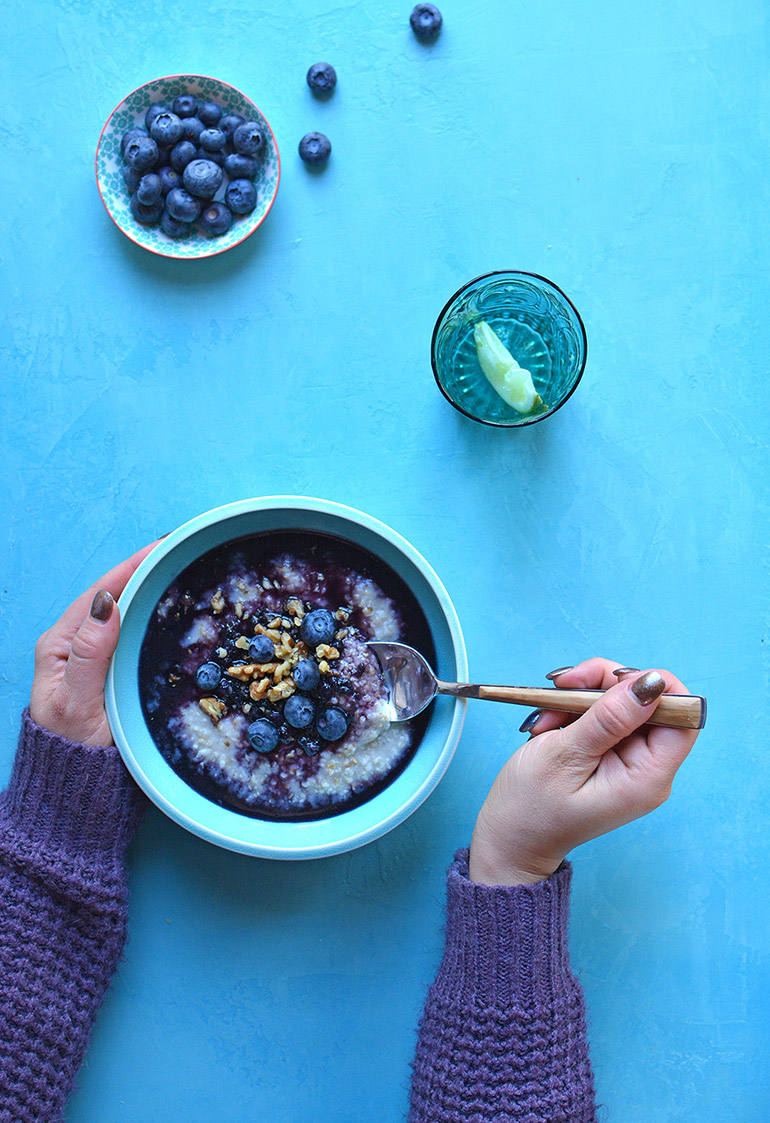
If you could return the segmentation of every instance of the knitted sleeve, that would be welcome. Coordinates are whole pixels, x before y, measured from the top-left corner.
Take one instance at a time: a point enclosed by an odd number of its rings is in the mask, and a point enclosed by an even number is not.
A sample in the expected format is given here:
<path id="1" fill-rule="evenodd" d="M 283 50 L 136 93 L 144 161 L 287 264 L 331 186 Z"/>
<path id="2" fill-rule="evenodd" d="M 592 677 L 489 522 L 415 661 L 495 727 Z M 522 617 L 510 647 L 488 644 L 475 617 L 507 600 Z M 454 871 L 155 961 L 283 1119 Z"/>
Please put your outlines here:
<path id="1" fill-rule="evenodd" d="M 420 1024 L 411 1092 L 409 1123 L 595 1123 L 594 1084 L 588 1054 L 583 995 L 569 967 L 566 930 L 571 869 L 565 862 L 551 878 L 536 885 L 510 888 L 479 885 L 468 880 L 468 850 L 458 852 L 448 874 L 448 907 L 445 954 L 436 978 L 430 989 Z"/>
<path id="2" fill-rule="evenodd" d="M 45 1123 L 60 1119 L 89 1039 L 91 1027 L 120 956 L 125 939 L 127 902 L 125 852 L 141 813 L 142 800 L 124 768 L 116 749 L 78 746 L 41 729 L 25 714 L 9 787 L 0 796 L 0 1122 L 7 1123 Z"/>

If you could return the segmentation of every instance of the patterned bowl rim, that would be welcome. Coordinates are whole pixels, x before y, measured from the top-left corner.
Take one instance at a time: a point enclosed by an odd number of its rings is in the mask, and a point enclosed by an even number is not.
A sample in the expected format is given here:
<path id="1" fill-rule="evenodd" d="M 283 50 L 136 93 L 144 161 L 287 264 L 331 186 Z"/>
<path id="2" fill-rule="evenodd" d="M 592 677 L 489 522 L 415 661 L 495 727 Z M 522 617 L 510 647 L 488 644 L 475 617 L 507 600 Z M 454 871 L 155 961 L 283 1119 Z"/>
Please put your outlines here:
<path id="1" fill-rule="evenodd" d="M 137 246 L 159 256 L 177 260 L 186 259 L 195 260 L 220 254 L 229 250 L 240 244 L 253 234 L 263 223 L 273 206 L 277 193 L 281 176 L 281 165 L 279 149 L 272 129 L 266 117 L 253 100 L 237 87 L 218 78 L 206 75 L 177 73 L 158 77 L 141 84 L 125 95 L 108 116 L 102 129 L 97 143 L 94 163 L 97 186 L 101 200 L 109 216 L 117 228 Z M 206 243 L 206 251 L 198 254 L 186 254 L 174 253 L 171 249 L 167 252 L 146 244 L 138 239 L 131 230 L 121 225 L 112 212 L 103 194 L 99 174 L 99 151 L 104 137 L 114 116 L 129 99 L 145 88 L 162 82 L 185 78 L 215 83 L 232 91 L 251 104 L 258 111 L 270 134 L 276 158 L 277 170 L 275 185 L 266 211 L 255 225 L 251 227 L 238 240 L 225 246 L 217 247 L 215 242 Z"/>

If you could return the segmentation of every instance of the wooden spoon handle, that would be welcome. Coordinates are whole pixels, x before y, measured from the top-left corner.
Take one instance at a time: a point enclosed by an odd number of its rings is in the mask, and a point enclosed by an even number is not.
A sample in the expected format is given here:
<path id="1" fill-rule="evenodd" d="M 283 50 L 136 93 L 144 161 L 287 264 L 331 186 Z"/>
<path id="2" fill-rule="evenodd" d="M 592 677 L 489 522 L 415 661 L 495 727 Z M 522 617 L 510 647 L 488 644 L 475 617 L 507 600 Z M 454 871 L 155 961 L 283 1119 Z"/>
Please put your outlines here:
<path id="1" fill-rule="evenodd" d="M 471 697 L 579 714 L 586 712 L 605 692 L 599 690 L 592 690 L 484 685 L 476 684 L 452 684 L 441 682 L 438 691 L 464 697 Z M 703 729 L 706 718 L 706 699 L 700 696 L 671 694 L 664 694 L 646 724 L 674 728 Z"/>

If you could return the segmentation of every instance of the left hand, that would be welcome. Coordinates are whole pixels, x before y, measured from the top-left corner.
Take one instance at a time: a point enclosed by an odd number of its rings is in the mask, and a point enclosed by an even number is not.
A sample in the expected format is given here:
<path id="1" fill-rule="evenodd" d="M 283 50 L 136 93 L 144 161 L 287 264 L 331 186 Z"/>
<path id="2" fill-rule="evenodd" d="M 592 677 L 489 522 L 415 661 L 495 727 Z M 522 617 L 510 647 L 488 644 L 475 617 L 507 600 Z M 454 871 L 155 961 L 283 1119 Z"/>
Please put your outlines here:
<path id="1" fill-rule="evenodd" d="M 30 715 L 37 725 L 68 740 L 91 746 L 111 746 L 114 742 L 104 706 L 104 687 L 109 664 L 117 645 L 120 627 L 119 613 L 115 602 L 144 557 L 154 548 L 157 542 L 142 549 L 105 575 L 75 601 L 52 627 L 39 638 L 35 650 L 35 671 L 31 690 Z"/>

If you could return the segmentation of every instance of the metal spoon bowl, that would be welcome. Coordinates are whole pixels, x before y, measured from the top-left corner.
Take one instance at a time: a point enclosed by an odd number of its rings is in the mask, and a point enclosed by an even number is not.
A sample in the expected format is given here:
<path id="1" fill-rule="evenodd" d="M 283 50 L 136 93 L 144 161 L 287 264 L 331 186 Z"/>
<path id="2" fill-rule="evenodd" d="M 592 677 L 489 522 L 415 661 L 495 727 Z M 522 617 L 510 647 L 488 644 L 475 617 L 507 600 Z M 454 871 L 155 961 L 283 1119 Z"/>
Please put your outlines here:
<path id="1" fill-rule="evenodd" d="M 391 709 L 391 720 L 397 722 L 406 721 L 423 711 L 437 694 L 497 701 L 577 714 L 585 713 L 605 692 L 594 690 L 504 686 L 446 682 L 439 679 L 422 655 L 409 645 L 371 640 L 368 644 L 380 663 Z M 700 696 L 664 694 L 647 724 L 675 728 L 702 729 L 706 719 L 706 699 Z"/>

